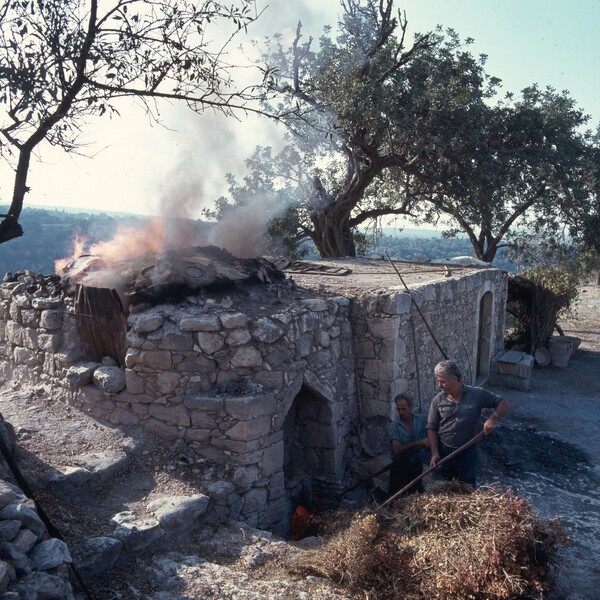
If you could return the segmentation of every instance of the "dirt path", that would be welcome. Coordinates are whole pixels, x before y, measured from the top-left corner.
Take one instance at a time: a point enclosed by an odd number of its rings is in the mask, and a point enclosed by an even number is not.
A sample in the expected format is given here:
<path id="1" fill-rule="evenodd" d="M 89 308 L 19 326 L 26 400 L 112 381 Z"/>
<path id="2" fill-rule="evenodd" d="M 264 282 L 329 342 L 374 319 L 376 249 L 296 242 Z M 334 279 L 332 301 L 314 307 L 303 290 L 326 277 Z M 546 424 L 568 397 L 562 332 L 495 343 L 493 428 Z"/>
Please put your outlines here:
<path id="1" fill-rule="evenodd" d="M 587 286 L 582 289 L 577 315 L 562 322 L 565 334 L 580 337 L 583 341 L 566 368 L 537 367 L 534 371 L 531 389 L 527 392 L 491 387 L 492 392 L 500 393 L 511 401 L 513 409 L 500 428 L 495 440 L 488 439 L 483 457 L 484 478 L 487 482 L 498 481 L 504 486 L 510 486 L 535 506 L 543 517 L 560 519 L 572 539 L 564 554 L 564 559 L 558 573 L 558 587 L 552 598 L 559 600 L 593 600 L 600 597 L 600 486 L 600 394 L 598 385 L 600 376 L 600 286 Z"/>

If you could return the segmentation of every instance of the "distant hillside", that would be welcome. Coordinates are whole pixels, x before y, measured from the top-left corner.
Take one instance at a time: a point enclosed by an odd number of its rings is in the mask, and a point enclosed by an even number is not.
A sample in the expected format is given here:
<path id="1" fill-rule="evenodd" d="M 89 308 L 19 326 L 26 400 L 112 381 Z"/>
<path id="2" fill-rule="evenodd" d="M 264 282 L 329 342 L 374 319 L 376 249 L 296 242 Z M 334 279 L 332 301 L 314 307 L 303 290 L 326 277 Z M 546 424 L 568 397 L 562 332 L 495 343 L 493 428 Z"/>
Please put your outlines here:
<path id="1" fill-rule="evenodd" d="M 51 210 L 39 208 L 25 208 L 21 214 L 20 222 L 24 230 L 24 236 L 0 245 L 0 279 L 5 273 L 26 270 L 30 270 L 44 274 L 54 274 L 54 261 L 71 255 L 73 240 L 76 234 L 84 235 L 91 243 L 112 239 L 119 225 L 138 228 L 144 221 L 144 217 L 122 213 L 74 212 L 66 210 Z M 434 230 L 406 229 L 400 232 L 395 228 L 385 228 L 381 239 L 372 239 L 369 254 L 383 254 L 387 251 L 393 257 L 408 260 L 431 260 L 465 255 L 473 256 L 473 250 L 467 238 L 463 236 L 448 240 L 441 237 L 440 232 Z M 511 268 L 500 257 L 494 264 L 502 268 Z M 205 227 L 209 224 L 198 221 L 199 226 Z"/>

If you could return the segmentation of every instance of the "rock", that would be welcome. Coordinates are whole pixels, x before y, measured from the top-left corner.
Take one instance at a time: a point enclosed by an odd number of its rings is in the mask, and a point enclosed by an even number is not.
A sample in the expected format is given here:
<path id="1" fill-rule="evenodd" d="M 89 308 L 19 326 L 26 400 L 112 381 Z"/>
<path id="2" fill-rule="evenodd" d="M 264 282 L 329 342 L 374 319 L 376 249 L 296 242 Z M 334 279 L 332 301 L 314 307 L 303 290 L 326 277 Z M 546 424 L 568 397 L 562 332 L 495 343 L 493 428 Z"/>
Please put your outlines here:
<path id="1" fill-rule="evenodd" d="M 34 549 L 31 556 L 35 569 L 44 571 L 55 568 L 64 563 L 71 563 L 72 559 L 67 545 L 60 539 L 52 538 L 39 543 Z"/>
<path id="2" fill-rule="evenodd" d="M 70 388 L 80 388 L 91 383 L 95 369 L 99 367 L 99 363 L 85 363 L 80 365 L 74 365 L 68 368 L 66 378 L 67 383 Z"/>
<path id="3" fill-rule="evenodd" d="M 118 393 L 126 387 L 126 380 L 124 371 L 118 367 L 102 366 L 96 369 L 93 374 L 93 380 L 95 385 L 102 390 L 109 393 Z"/>
<path id="4" fill-rule="evenodd" d="M 115 515 L 111 521 L 119 523 L 113 533 L 113 537 L 122 542 L 127 551 L 137 551 L 145 549 L 164 535 L 164 532 L 159 523 L 156 519 L 137 519 L 132 513 L 126 512 Z"/>
<path id="5" fill-rule="evenodd" d="M 85 543 L 82 552 L 83 557 L 78 567 L 82 575 L 89 576 L 96 576 L 112 568 L 119 556 L 123 547 L 123 543 L 117 539 L 103 536 L 101 537 L 92 538 Z"/>
<path id="6" fill-rule="evenodd" d="M 16 575 L 14 569 L 11 564 L 0 560 L 0 593 L 6 592 L 11 581 L 15 579 Z"/>
<path id="7" fill-rule="evenodd" d="M 17 504 L 10 504 L 0 510 L 0 519 L 13 520 L 17 520 L 21 522 L 22 526 L 26 527 L 32 531 L 40 539 L 45 531 L 45 526 L 35 510 L 23 503 L 19 503 Z"/>
<path id="8" fill-rule="evenodd" d="M 162 529 L 169 535 L 178 532 L 188 531 L 206 511 L 209 503 L 209 497 L 203 494 L 199 494 L 191 497 L 185 496 L 166 496 L 155 499 L 148 504 L 148 510 L 154 513 Z"/>
<path id="9" fill-rule="evenodd" d="M 21 527 L 21 522 L 17 520 L 4 520 L 0 522 L 0 542 L 6 541 L 10 541 L 14 539 L 18 533 Z"/>
<path id="10" fill-rule="evenodd" d="M 5 506 L 16 501 L 18 496 L 14 489 L 5 482 L 0 480 L 0 508 Z"/>
<path id="11" fill-rule="evenodd" d="M 72 587 L 65 577 L 60 576 L 38 571 L 31 573 L 11 586 L 11 590 L 18 593 L 20 599 L 44 599 L 67 600 L 73 598 Z"/>

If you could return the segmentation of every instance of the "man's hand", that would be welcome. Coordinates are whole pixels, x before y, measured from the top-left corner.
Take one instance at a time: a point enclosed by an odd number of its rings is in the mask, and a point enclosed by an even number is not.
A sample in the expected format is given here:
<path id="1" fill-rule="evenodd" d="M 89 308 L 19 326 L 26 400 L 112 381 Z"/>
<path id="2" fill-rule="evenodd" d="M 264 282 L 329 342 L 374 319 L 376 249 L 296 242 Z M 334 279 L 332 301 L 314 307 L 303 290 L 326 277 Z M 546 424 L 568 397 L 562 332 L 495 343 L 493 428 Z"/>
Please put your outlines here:
<path id="1" fill-rule="evenodd" d="M 441 459 L 440 454 L 437 452 L 433 453 L 432 453 L 431 459 L 430 462 L 430 466 L 433 467 L 437 466 L 437 465 Z"/>
<path id="2" fill-rule="evenodd" d="M 498 420 L 497 415 L 493 414 L 484 422 L 483 429 L 485 434 L 487 435 L 491 434 L 495 431 Z"/>

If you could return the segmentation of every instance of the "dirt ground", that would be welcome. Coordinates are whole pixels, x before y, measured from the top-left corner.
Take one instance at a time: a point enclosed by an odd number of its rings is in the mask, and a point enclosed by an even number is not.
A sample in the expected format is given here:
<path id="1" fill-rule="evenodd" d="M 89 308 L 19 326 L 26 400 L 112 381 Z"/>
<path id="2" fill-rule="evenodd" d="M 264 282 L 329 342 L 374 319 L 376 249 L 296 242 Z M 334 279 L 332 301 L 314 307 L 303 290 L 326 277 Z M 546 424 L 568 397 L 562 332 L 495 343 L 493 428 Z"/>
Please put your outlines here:
<path id="1" fill-rule="evenodd" d="M 573 541 L 564 550 L 558 574 L 558 586 L 551 600 L 593 600 L 599 597 L 600 569 L 597 558 L 600 550 L 600 397 L 598 387 L 600 372 L 600 285 L 582 286 L 577 314 L 561 323 L 566 334 L 582 338 L 582 344 L 565 368 L 535 367 L 531 389 L 527 392 L 491 387 L 512 402 L 512 412 L 501 423 L 496 434 L 486 439 L 481 448 L 481 484 L 495 483 L 514 490 L 536 507 L 544 518 L 559 517 Z M 37 497 L 77 559 L 85 538 L 111 533 L 110 516 L 127 509 L 142 515 L 148 502 L 159 494 L 196 494 L 209 481 L 217 481 L 226 475 L 222 467 L 192 458 L 183 446 L 161 442 L 138 432 L 98 422 L 66 404 L 56 391 L 43 386 L 23 387 L 13 381 L 0 385 L 0 414 L 17 429 L 16 458 Z M 203 534 L 166 550 L 125 560 L 109 576 L 90 581 L 96 600 L 199 598 L 345 598 L 343 594 L 323 588 L 319 582 L 285 583 L 275 555 L 270 572 L 255 567 L 257 552 L 265 554 L 265 538 L 241 530 L 242 539 L 207 527 Z M 117 456 L 126 452 L 131 458 L 130 464 L 99 489 L 58 496 L 43 483 L 68 467 L 83 464 L 98 456 Z M 201 556 L 188 581 L 177 581 L 183 592 L 169 591 L 155 576 L 157 561 L 173 561 L 172 551 L 184 557 Z M 227 565 L 229 580 L 238 577 L 244 594 L 234 591 L 225 594 L 214 581 L 222 576 L 212 573 L 210 583 L 201 584 L 198 569 L 207 577 L 213 561 Z M 289 546 L 272 543 L 270 552 L 290 553 Z M 248 539 L 257 539 L 252 547 Z"/>
<path id="2" fill-rule="evenodd" d="M 506 397 L 512 404 L 512 411 L 503 421 L 496 434 L 482 443 L 482 480 L 487 483 L 498 481 L 501 485 L 512 488 L 536 507 L 544 518 L 559 518 L 571 538 L 571 544 L 564 549 L 562 562 L 558 572 L 558 587 L 552 598 L 558 600 L 591 600 L 600 597 L 600 486 L 600 295 L 600 286 L 588 285 L 581 288 L 580 299 L 574 315 L 560 323 L 566 335 L 581 337 L 582 343 L 565 368 L 535 367 L 529 392 L 493 387 L 489 389 Z"/>

